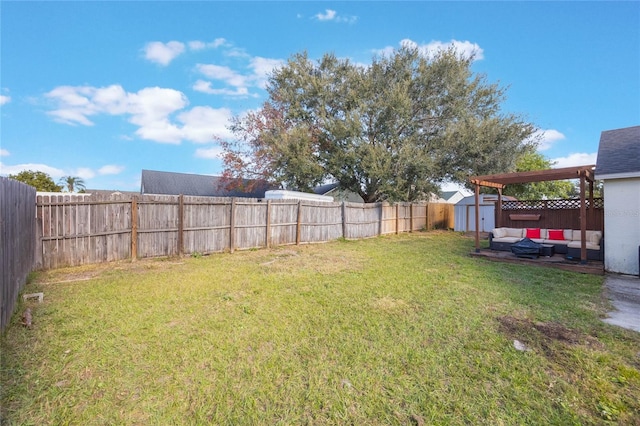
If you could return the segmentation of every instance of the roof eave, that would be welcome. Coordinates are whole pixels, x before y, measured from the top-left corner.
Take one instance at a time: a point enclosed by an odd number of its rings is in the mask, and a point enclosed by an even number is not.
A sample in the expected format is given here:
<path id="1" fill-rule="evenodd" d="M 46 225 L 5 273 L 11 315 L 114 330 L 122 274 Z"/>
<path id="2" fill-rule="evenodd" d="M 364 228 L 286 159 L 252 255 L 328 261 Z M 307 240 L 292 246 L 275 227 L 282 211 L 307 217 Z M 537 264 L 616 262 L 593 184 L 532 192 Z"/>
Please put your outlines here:
<path id="1" fill-rule="evenodd" d="M 608 173 L 600 174 L 596 173 L 595 177 L 599 180 L 623 179 L 636 178 L 640 178 L 640 171 L 636 171 L 638 172 L 615 173 Z"/>

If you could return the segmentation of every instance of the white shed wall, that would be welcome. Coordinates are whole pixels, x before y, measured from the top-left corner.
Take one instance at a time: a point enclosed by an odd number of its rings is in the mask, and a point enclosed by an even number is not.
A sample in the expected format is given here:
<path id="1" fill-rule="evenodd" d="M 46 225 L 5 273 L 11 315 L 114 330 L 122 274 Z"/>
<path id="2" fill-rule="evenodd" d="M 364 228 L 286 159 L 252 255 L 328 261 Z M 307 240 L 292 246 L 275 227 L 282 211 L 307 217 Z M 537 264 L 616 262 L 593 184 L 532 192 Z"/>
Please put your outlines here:
<path id="1" fill-rule="evenodd" d="M 467 204 L 456 204 L 454 208 L 454 231 L 466 232 L 475 231 L 475 204 L 471 205 Z M 490 232 L 495 226 L 495 204 L 481 204 L 479 208 L 480 232 Z"/>
<path id="2" fill-rule="evenodd" d="M 638 275 L 640 267 L 639 262 L 640 232 L 640 178 L 631 178 L 627 179 L 605 179 L 604 184 L 604 204 L 605 216 L 604 220 L 605 236 L 605 254 L 604 265 L 606 271 L 625 274 Z"/>

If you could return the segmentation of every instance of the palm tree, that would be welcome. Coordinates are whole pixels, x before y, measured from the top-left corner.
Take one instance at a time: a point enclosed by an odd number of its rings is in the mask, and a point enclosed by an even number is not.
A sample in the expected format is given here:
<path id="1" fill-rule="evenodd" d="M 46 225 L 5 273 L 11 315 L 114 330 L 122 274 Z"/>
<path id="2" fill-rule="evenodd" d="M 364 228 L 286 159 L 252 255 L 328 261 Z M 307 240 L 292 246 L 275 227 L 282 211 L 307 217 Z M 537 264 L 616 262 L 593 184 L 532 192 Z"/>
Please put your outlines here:
<path id="1" fill-rule="evenodd" d="M 69 176 L 64 176 L 60 179 L 59 183 L 67 188 L 68 192 L 73 192 L 76 190 L 81 190 L 85 189 L 85 185 L 83 179 L 79 177 Z"/>

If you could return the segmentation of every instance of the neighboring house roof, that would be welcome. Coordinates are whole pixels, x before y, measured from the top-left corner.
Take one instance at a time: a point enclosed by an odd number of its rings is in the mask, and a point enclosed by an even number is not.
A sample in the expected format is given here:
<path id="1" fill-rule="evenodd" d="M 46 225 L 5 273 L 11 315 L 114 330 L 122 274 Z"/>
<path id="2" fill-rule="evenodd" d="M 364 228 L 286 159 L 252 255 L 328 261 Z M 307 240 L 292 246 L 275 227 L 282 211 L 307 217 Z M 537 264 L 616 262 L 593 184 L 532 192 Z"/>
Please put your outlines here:
<path id="1" fill-rule="evenodd" d="M 460 191 L 445 191 L 441 193 L 443 199 L 447 200 L 454 196 L 455 195 L 460 193 Z"/>
<path id="2" fill-rule="evenodd" d="M 334 190 L 339 187 L 339 183 L 332 183 L 328 184 L 322 185 L 313 188 L 313 192 L 319 195 L 324 195 Z"/>
<path id="3" fill-rule="evenodd" d="M 445 202 L 455 204 L 465 197 L 465 194 L 458 190 L 453 190 L 455 191 L 445 191 L 441 193 L 441 197 Z"/>
<path id="4" fill-rule="evenodd" d="M 595 174 L 596 179 L 610 179 L 621 178 L 640 177 L 640 126 L 603 131 L 600 139 Z"/>
<path id="5" fill-rule="evenodd" d="M 346 201 L 356 203 L 364 203 L 363 198 L 358 194 L 350 190 L 346 189 L 347 190 L 340 189 L 339 183 L 330 183 L 315 187 L 313 190 L 314 193 L 319 195 L 332 196 L 335 201 Z"/>
<path id="6" fill-rule="evenodd" d="M 148 194 L 180 195 L 203 196 L 230 197 L 264 198 L 265 191 L 276 188 L 263 181 L 259 181 L 243 180 L 243 187 L 250 188 L 246 190 L 236 189 L 230 190 L 226 189 L 226 180 L 221 177 L 215 176 L 180 173 L 146 170 L 142 170 L 141 185 L 141 194 Z"/>

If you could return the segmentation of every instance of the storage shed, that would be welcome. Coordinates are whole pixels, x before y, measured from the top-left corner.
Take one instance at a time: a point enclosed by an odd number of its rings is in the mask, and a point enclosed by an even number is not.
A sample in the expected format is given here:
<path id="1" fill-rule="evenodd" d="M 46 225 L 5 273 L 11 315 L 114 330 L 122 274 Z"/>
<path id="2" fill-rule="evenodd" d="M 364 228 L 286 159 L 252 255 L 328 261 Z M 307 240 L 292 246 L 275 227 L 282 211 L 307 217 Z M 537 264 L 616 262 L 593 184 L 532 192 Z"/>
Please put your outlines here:
<path id="1" fill-rule="evenodd" d="M 595 174 L 595 178 L 604 181 L 604 212 L 605 245 L 604 266 L 605 271 L 633 275 L 640 275 L 640 126 L 605 131 L 601 133 Z"/>
<path id="2" fill-rule="evenodd" d="M 459 202 L 455 204 L 454 211 L 454 231 L 467 232 L 475 231 L 475 196 L 471 195 L 463 198 Z M 495 206 L 499 197 L 494 194 L 480 194 L 479 206 L 480 222 L 480 232 L 490 232 L 495 226 Z M 514 198 L 505 196 L 503 199 L 508 200 L 513 200 Z"/>

